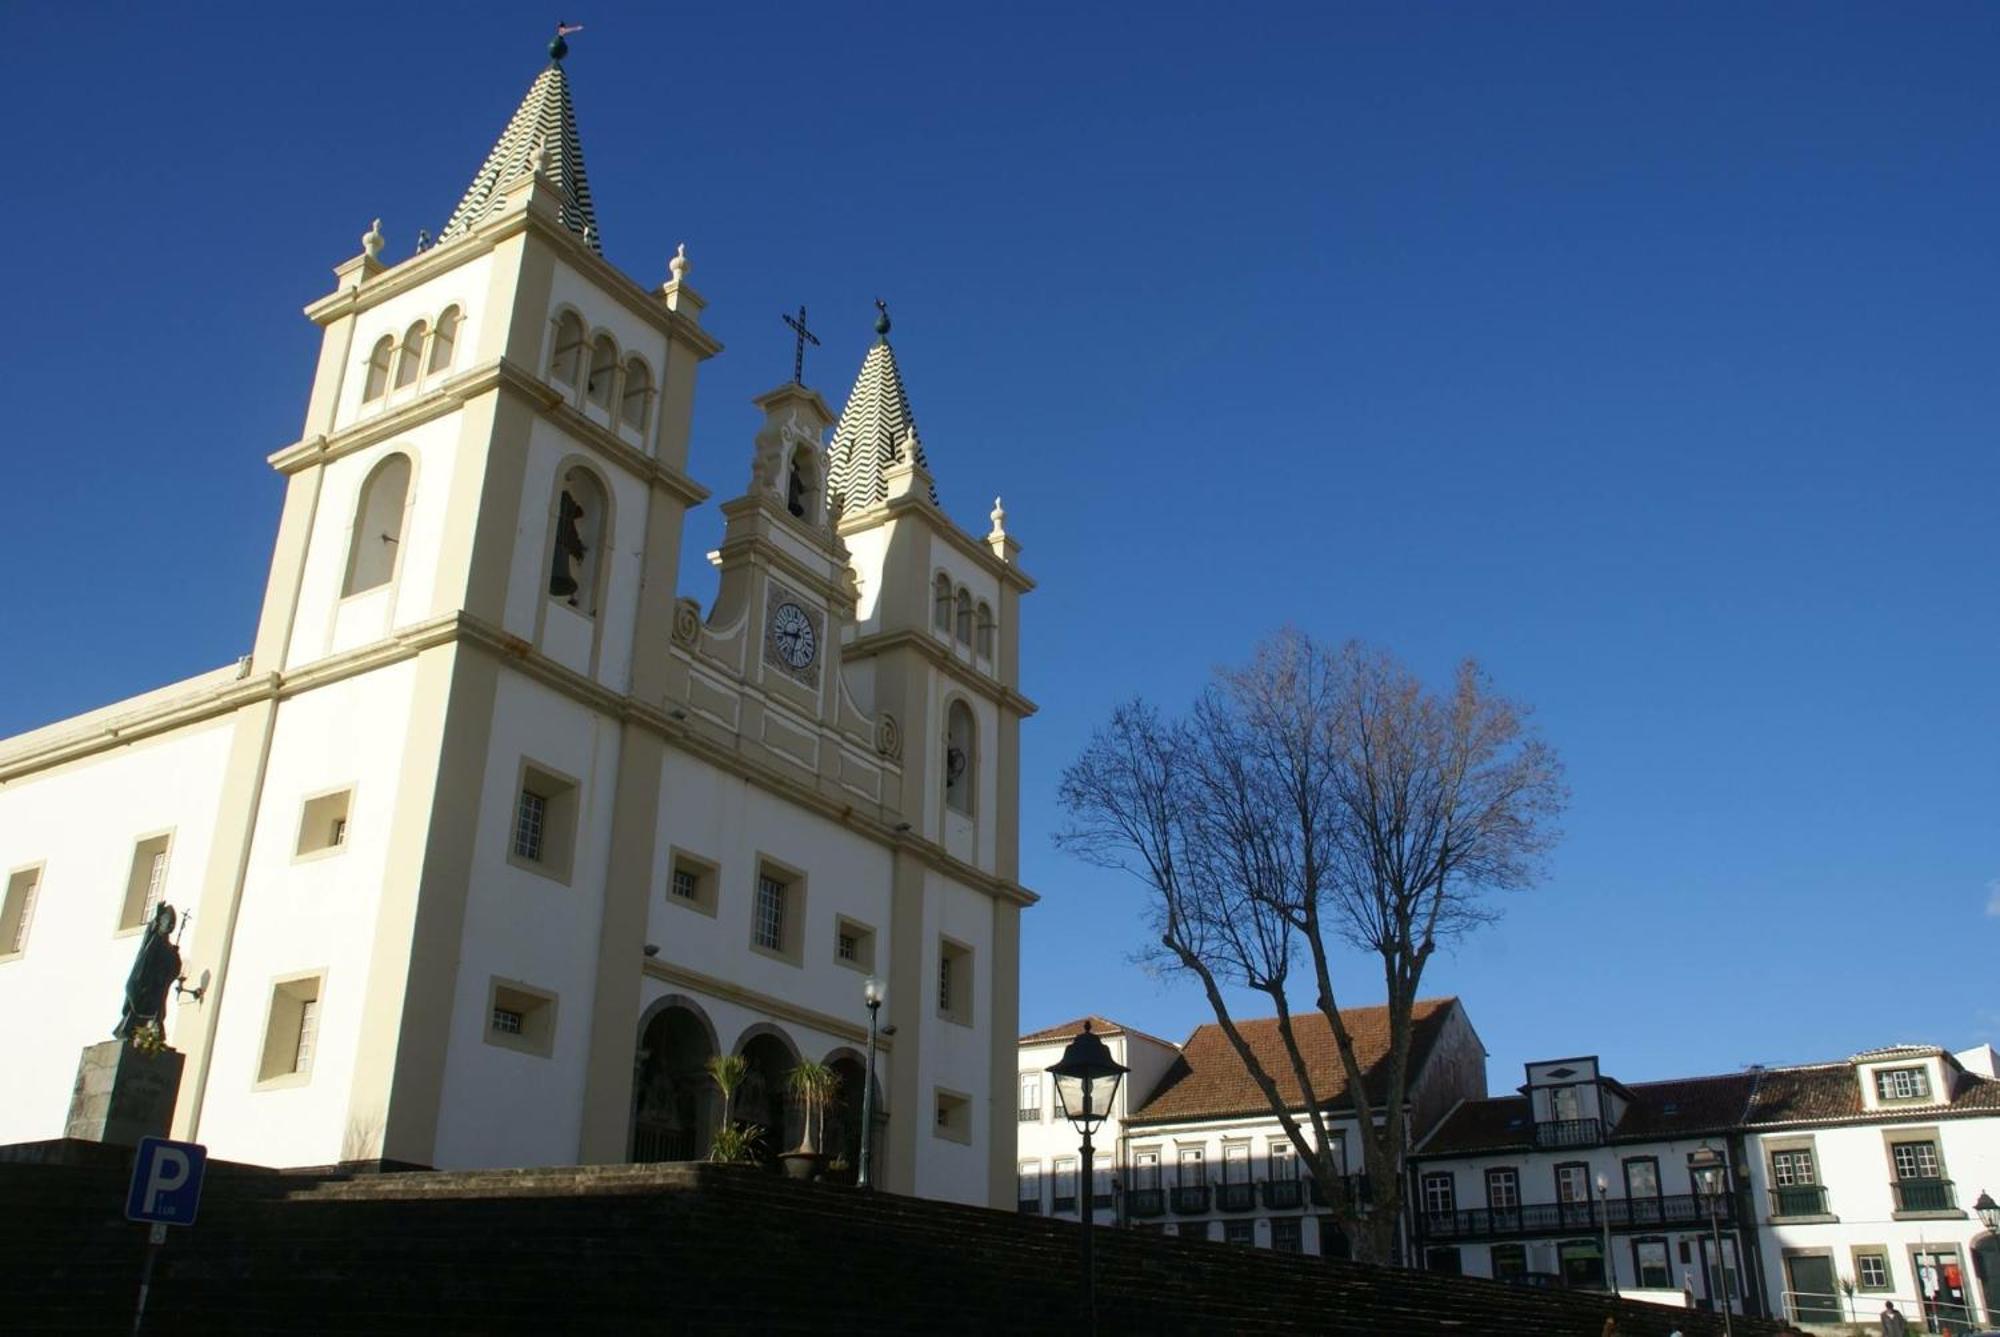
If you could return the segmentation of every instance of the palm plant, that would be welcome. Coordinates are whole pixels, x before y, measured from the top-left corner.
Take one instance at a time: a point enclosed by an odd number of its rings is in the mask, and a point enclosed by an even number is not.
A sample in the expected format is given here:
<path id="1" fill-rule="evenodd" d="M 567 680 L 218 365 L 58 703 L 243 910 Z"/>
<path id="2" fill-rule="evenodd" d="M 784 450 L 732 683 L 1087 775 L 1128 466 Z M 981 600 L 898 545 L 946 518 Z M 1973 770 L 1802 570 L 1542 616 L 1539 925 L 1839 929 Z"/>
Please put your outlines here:
<path id="1" fill-rule="evenodd" d="M 762 1134 L 762 1129 L 754 1125 L 737 1125 L 733 1119 L 733 1103 L 735 1094 L 747 1076 L 749 1065 L 742 1055 L 714 1055 L 707 1060 L 706 1069 L 722 1097 L 722 1115 L 712 1141 L 710 1159 L 719 1162 L 737 1162 L 751 1159 L 753 1145 Z"/>
<path id="2" fill-rule="evenodd" d="M 840 1076 L 829 1066 L 821 1062 L 806 1060 L 793 1067 L 787 1076 L 787 1085 L 802 1109 L 802 1138 L 799 1151 L 817 1154 L 824 1129 L 825 1114 L 837 1097 L 840 1086 Z"/>

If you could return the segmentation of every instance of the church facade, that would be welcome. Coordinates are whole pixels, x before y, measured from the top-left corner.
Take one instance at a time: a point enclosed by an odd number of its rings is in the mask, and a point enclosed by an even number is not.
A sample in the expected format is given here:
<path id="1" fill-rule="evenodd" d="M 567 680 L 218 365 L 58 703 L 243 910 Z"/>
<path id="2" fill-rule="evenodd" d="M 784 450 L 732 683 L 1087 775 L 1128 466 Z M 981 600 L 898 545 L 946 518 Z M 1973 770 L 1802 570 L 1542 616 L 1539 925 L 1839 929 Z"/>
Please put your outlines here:
<path id="1" fill-rule="evenodd" d="M 434 245 L 387 264 L 375 229 L 307 314 L 324 332 L 301 438 L 269 456 L 286 492 L 253 650 L 238 664 L 0 743 L 0 1049 L 10 1073 L 0 1143 L 61 1136 L 81 1048 L 108 1036 L 140 931 L 162 902 L 183 912 L 184 986 L 166 1006 L 166 1042 L 186 1056 L 172 1131 L 230 1159 L 284 1166 L 366 1159 L 466 1168 L 701 1156 L 724 1117 L 761 1126 L 768 1151 L 798 1140 L 784 1075 L 801 1059 L 830 1063 L 844 1080 L 825 1140 L 842 1161 L 859 1156 L 871 975 L 883 993 L 871 1150 L 875 1182 L 896 1192 L 1003 1205 L 1013 1192 L 1018 913 L 1035 899 L 1018 878 L 1019 620 L 1027 579 L 996 502 L 990 532 L 966 532 L 940 510 L 883 315 L 842 414 L 796 380 L 763 394 L 743 492 L 724 502 L 713 606 L 677 595 L 683 525 L 710 491 L 686 473 L 696 376 L 717 351 L 682 254 L 653 288 L 604 261 L 559 44 Z M 742 1054 L 749 1073 L 726 1116 L 704 1069 L 711 1055 Z"/>

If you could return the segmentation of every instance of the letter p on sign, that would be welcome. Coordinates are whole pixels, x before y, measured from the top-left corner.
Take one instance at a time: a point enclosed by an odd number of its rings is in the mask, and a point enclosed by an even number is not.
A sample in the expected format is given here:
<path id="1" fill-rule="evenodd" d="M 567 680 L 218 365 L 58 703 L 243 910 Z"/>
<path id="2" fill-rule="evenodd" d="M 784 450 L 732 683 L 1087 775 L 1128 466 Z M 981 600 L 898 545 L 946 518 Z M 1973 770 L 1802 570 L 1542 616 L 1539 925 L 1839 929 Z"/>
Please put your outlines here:
<path id="1" fill-rule="evenodd" d="M 198 1208 L 207 1151 L 202 1145 L 149 1137 L 142 1139 L 137 1150 L 125 1213 L 130 1220 L 184 1226 L 193 1224 Z"/>

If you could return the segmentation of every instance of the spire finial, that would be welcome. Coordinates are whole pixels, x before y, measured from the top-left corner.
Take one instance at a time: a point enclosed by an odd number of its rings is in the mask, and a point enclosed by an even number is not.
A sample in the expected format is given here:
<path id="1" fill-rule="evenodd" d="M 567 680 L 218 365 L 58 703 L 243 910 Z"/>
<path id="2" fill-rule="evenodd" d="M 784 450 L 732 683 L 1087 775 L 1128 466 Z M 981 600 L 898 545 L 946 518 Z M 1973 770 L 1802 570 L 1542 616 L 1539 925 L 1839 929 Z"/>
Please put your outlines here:
<path id="1" fill-rule="evenodd" d="M 1005 513 L 1001 498 L 996 496 L 990 516 L 992 527 L 992 534 L 996 536 L 1004 536 L 1005 532 L 1004 527 Z"/>
<path id="2" fill-rule="evenodd" d="M 560 19 L 556 27 L 555 35 L 547 47 L 552 64 L 559 64 L 568 52 L 567 35 L 581 31 L 584 25 L 578 24 L 572 25 Z"/>
<path id="3" fill-rule="evenodd" d="M 678 244 L 675 255 L 671 258 L 668 266 L 671 282 L 678 284 L 682 282 L 685 274 L 690 267 L 686 252 L 686 246 L 683 242 Z"/>
<path id="4" fill-rule="evenodd" d="M 874 303 L 878 310 L 878 316 L 874 325 L 875 330 L 882 342 L 886 343 L 891 326 L 891 321 L 887 304 L 883 299 L 877 298 Z"/>
<path id="5" fill-rule="evenodd" d="M 370 230 L 361 238 L 364 253 L 371 259 L 378 259 L 385 244 L 385 238 L 381 232 L 381 220 L 377 218 L 372 221 Z"/>

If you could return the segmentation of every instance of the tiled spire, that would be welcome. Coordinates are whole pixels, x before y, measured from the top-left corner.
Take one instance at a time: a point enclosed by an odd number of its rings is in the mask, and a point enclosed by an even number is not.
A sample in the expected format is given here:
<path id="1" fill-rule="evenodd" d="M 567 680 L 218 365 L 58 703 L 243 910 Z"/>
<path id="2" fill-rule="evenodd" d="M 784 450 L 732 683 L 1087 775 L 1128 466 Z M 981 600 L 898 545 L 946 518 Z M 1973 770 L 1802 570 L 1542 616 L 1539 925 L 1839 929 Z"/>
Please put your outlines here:
<path id="1" fill-rule="evenodd" d="M 829 493 L 843 498 L 843 509 L 850 514 L 886 499 L 889 491 L 883 474 L 896 464 L 912 459 L 928 473 L 928 468 L 893 350 L 888 340 L 889 320 L 885 307 L 875 323 L 879 341 L 869 350 L 837 425 L 830 448 Z M 938 500 L 934 485 L 928 491 L 933 504 Z"/>
<path id="2" fill-rule="evenodd" d="M 502 188 L 524 174 L 542 170 L 562 191 L 560 210 L 564 226 L 581 236 L 594 252 L 602 253 L 568 83 L 560 62 L 559 47 L 552 45 L 552 62 L 537 76 L 504 132 L 487 157 L 438 238 L 440 245 L 468 232 L 485 219 L 500 201 Z"/>

